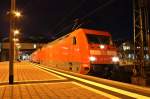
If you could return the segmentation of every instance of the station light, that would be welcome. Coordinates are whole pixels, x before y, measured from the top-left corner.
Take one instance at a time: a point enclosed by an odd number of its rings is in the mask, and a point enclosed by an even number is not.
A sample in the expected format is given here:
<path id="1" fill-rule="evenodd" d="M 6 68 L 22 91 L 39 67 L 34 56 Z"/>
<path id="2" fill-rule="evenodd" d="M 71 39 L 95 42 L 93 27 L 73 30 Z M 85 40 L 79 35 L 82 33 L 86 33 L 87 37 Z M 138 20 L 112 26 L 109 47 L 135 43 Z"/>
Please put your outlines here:
<path id="1" fill-rule="evenodd" d="M 123 48 L 124 51 L 132 49 L 129 47 L 131 46 L 124 45 Z"/>
<path id="2" fill-rule="evenodd" d="M 20 11 L 15 11 L 13 12 L 14 16 L 18 18 L 22 16 Z"/>
<path id="3" fill-rule="evenodd" d="M 150 58 L 150 57 L 147 53 L 145 56 L 146 61 L 147 60 L 149 60 Z"/>
<path id="4" fill-rule="evenodd" d="M 33 48 L 36 49 L 37 47 L 36 43 L 35 45 L 34 43 Z"/>
<path id="5" fill-rule="evenodd" d="M 14 38 L 13 40 L 14 42 L 18 42 L 20 40 L 18 38 Z"/>
<path id="6" fill-rule="evenodd" d="M 17 35 L 21 32 L 17 29 L 13 31 L 15 36 L 16 35 Z"/>

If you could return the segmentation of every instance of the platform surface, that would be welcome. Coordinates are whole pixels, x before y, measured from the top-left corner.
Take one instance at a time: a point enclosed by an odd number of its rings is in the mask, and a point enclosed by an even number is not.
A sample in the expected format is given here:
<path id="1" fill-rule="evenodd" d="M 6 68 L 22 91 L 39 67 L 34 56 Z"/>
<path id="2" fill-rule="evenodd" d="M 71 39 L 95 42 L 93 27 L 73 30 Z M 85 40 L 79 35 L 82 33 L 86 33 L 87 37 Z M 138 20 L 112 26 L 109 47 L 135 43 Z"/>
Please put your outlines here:
<path id="1" fill-rule="evenodd" d="M 13 85 L 9 85 L 8 82 L 9 75 L 8 70 L 9 65 L 8 62 L 0 62 L 0 99 L 102 99 L 115 98 L 119 98 L 108 94 L 80 84 L 69 80 L 65 78 L 61 77 L 57 75 L 40 69 L 32 65 L 31 63 L 27 62 L 16 62 L 14 66 L 14 83 Z"/>

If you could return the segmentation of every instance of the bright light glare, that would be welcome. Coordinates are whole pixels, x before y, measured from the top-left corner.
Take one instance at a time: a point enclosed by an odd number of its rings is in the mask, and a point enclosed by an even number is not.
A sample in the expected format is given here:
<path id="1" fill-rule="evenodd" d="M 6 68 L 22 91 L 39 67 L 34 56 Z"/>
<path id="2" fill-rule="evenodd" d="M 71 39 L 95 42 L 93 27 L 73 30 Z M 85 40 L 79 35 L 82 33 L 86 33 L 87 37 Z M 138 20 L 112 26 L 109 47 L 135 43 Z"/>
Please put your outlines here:
<path id="1" fill-rule="evenodd" d="M 16 35 L 20 33 L 19 30 L 15 29 L 17 30 L 14 30 L 14 35 Z"/>
<path id="2" fill-rule="evenodd" d="M 92 56 L 89 58 L 91 62 L 92 62 L 96 61 L 96 57 Z"/>
<path id="3" fill-rule="evenodd" d="M 118 62 L 119 61 L 119 57 L 115 56 L 113 57 L 112 58 L 113 63 L 114 62 Z"/>
<path id="4" fill-rule="evenodd" d="M 104 45 L 100 45 L 100 48 L 103 49 L 106 47 Z"/>
<path id="5" fill-rule="evenodd" d="M 18 42 L 20 40 L 17 38 L 12 39 L 16 42 Z"/>
<path id="6" fill-rule="evenodd" d="M 35 43 L 33 46 L 34 49 L 38 47 L 37 46 Z"/>
<path id="7" fill-rule="evenodd" d="M 20 16 L 21 18 L 21 13 L 18 11 L 14 11 L 15 16 L 19 18 Z"/>

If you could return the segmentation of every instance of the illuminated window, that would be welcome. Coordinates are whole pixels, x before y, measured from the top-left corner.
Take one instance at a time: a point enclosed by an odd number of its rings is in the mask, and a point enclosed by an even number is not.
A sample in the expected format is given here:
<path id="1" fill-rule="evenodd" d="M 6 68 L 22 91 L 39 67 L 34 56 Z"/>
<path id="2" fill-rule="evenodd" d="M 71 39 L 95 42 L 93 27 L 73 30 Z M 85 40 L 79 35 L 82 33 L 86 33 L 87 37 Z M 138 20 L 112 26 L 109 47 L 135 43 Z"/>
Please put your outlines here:
<path id="1" fill-rule="evenodd" d="M 38 47 L 37 46 L 35 43 L 33 46 L 34 49 Z"/>

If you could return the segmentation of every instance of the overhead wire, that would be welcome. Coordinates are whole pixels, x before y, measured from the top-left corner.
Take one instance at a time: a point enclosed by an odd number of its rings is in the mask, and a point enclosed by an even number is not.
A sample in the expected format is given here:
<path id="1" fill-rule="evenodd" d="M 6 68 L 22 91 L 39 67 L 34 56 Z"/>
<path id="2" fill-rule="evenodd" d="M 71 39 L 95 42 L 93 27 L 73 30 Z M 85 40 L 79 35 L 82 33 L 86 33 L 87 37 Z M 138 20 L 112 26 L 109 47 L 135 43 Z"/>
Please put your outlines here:
<path id="1" fill-rule="evenodd" d="M 76 8 L 75 6 L 75 8 L 71 10 L 70 14 L 67 14 L 66 17 L 65 17 L 58 23 L 57 24 L 54 28 L 55 29 L 51 29 L 55 31 L 57 29 L 58 29 L 59 26 L 65 23 L 68 18 L 72 16 L 72 14 L 73 14 L 88 0 L 82 0 L 77 6 Z M 87 14 L 78 20 L 83 20 L 88 17 L 92 15 L 103 8 L 109 5 L 116 0 L 110 0 L 108 1 L 104 4 L 98 7 Z M 62 35 L 62 31 L 63 32 L 67 29 L 71 28 L 73 24 L 72 22 L 72 24 L 65 27 L 58 32 L 59 33 L 53 34 L 56 36 Z M 31 4 L 30 3 L 29 1 L 28 3 L 24 4 L 27 6 L 24 6 L 24 9 Z M 77 27 L 79 27 L 78 25 Z"/>
<path id="2" fill-rule="evenodd" d="M 75 6 L 75 8 L 71 10 L 70 14 L 66 14 L 68 15 L 62 19 L 55 27 L 53 30 L 55 31 L 60 25 L 64 24 L 66 20 L 80 8 L 85 2 L 86 1 L 88 0 L 82 0 L 77 6 L 76 8 Z M 66 27 L 62 29 L 62 30 L 55 34 L 53 35 L 57 35 L 56 36 L 61 33 L 65 30 L 69 28 L 70 27 L 72 27 L 70 25 Z M 72 25 L 72 24 L 71 23 L 71 25 Z"/>
<path id="3" fill-rule="evenodd" d="M 113 3 L 115 0 L 110 0 L 108 1 L 104 4 L 98 7 L 86 15 L 81 18 L 81 20 L 86 19 L 84 18 L 88 17 L 92 15 L 103 8 Z"/>
<path id="4" fill-rule="evenodd" d="M 92 15 L 103 8 L 113 3 L 115 0 L 110 0 L 108 1 L 104 4 L 99 7 L 98 7 L 87 14 L 78 20 L 83 20 L 88 17 Z M 59 33 L 65 32 L 63 31 L 67 29 L 73 24 L 69 25 L 61 30 L 61 31 L 56 34 L 57 35 L 61 34 Z M 77 28 L 74 29 L 80 28 L 78 27 L 80 26 L 82 25 L 82 24 L 83 23 L 79 24 L 79 26 L 77 26 Z"/>

